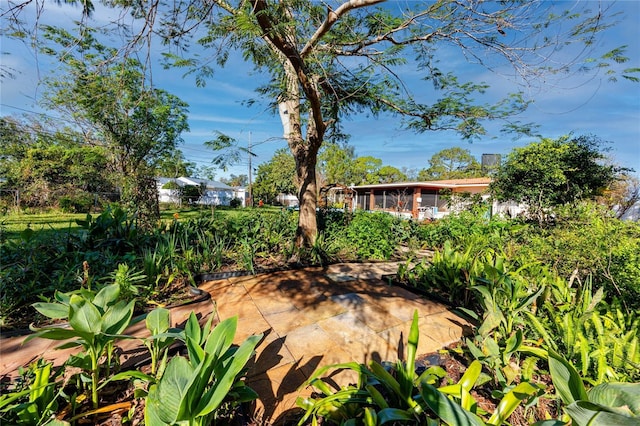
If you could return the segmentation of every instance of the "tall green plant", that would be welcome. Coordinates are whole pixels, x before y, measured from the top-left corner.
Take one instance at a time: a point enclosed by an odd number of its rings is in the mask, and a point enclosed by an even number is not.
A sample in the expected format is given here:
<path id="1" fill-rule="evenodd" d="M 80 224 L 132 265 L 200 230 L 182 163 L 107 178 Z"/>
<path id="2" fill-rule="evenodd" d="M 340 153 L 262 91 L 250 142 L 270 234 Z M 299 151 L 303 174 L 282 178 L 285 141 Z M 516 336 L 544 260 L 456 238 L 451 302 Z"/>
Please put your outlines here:
<path id="1" fill-rule="evenodd" d="M 640 383 L 616 383 L 612 382 L 600 384 L 588 390 L 584 385 L 582 378 L 572 364 L 563 357 L 554 351 L 549 351 L 548 363 L 551 376 L 559 396 L 565 405 L 564 410 L 576 426 L 599 425 L 610 425 L 631 426 L 640 424 Z"/>
<path id="2" fill-rule="evenodd" d="M 145 408 L 145 422 L 150 425 L 172 425 L 176 424 L 201 425 L 209 425 L 216 415 L 218 409 L 225 403 L 233 404 L 253 400 L 258 396 L 241 379 L 246 366 L 262 336 L 258 335 L 251 336 L 238 347 L 232 346 L 237 326 L 237 316 L 223 321 L 212 329 L 212 316 L 203 327 L 199 325 L 195 314 L 191 313 L 182 336 L 187 346 L 188 357 L 176 356 L 169 362 L 164 373 L 158 382 L 150 386 Z"/>
<path id="3" fill-rule="evenodd" d="M 315 425 L 321 417 L 325 421 L 337 424 L 353 424 L 360 419 L 367 426 L 379 425 L 391 422 L 406 424 L 421 424 L 438 425 L 443 423 L 451 425 L 485 425 L 481 416 L 490 416 L 487 424 L 494 425 L 503 424 L 522 401 L 535 397 L 542 391 L 539 386 L 526 382 L 521 383 L 505 394 L 493 414 L 480 410 L 471 393 L 471 389 L 479 382 L 482 368 L 479 362 L 473 362 L 458 383 L 437 388 L 436 384 L 447 374 L 441 367 L 431 366 L 419 375 L 415 371 L 415 361 L 419 338 L 418 315 L 415 311 L 407 343 L 407 356 L 405 361 L 400 360 L 393 365 L 384 365 L 372 360 L 367 366 L 353 362 L 326 366 L 317 370 L 301 387 L 312 385 L 323 396 L 297 399 L 297 404 L 306 411 L 299 424 L 304 424 L 310 417 Z M 359 379 L 356 386 L 347 386 L 335 390 L 319 378 L 330 370 L 349 369 L 358 373 Z"/>
<path id="4" fill-rule="evenodd" d="M 36 310 L 47 317 L 53 319 L 68 319 L 69 328 L 62 328 L 51 326 L 32 329 L 36 332 L 27 337 L 26 341 L 39 337 L 47 339 L 58 340 L 74 339 L 70 342 L 60 345 L 55 349 L 61 349 L 81 346 L 90 361 L 87 367 L 90 374 L 90 399 L 94 408 L 98 408 L 98 390 L 100 366 L 100 361 L 103 355 L 106 359 L 107 372 L 109 370 L 113 352 L 113 343 L 118 339 L 131 337 L 122 334 L 130 323 L 134 308 L 134 301 L 119 300 L 120 286 L 115 283 L 101 289 L 97 294 L 84 289 L 72 294 L 56 293 L 57 302 L 51 303 L 37 303 L 33 305 Z"/>
<path id="5" fill-rule="evenodd" d="M 45 425 L 63 424 L 62 421 L 58 423 L 52 419 L 58 409 L 58 399 L 62 393 L 61 386 L 56 392 L 56 386 L 55 378 L 57 374 L 52 371 L 52 364 L 41 359 L 29 366 L 28 370 L 21 375 L 28 383 L 25 389 L 4 390 L 0 400 L 0 423 L 5 424 L 34 425 Z"/>

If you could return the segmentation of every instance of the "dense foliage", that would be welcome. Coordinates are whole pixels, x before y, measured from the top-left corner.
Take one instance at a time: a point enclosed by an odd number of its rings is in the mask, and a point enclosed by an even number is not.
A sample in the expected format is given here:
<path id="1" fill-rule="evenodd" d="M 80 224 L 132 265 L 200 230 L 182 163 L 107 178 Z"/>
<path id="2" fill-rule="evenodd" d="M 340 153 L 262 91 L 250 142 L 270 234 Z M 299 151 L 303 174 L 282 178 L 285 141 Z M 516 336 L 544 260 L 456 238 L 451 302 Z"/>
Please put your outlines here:
<path id="1" fill-rule="evenodd" d="M 451 351 L 466 362 L 467 372 L 455 383 L 437 366 L 416 373 L 417 322 L 410 329 L 407 360 L 393 365 L 373 361 L 366 365 L 352 363 L 336 366 L 357 371 L 361 381 L 347 388 L 331 389 L 321 378 L 335 368 L 329 365 L 315 372 L 308 383 L 319 391 L 312 397 L 298 402 L 307 412 L 301 421 L 321 418 L 327 423 L 366 418 L 365 425 L 395 420 L 413 424 L 443 424 L 462 417 L 471 424 L 503 424 L 516 411 L 531 422 L 549 417 L 586 425 L 591 417 L 613 416 L 634 421 L 640 413 L 633 403 L 627 411 L 618 405 L 637 397 L 640 368 L 640 273 L 638 266 L 640 224 L 617 220 L 612 213 L 588 202 L 557 210 L 556 221 L 541 228 L 537 223 L 489 216 L 482 202 L 471 210 L 423 225 L 381 213 L 324 211 L 319 215 L 320 236 L 308 254 L 316 262 L 404 259 L 396 279 L 456 306 L 474 325 L 472 332 Z M 11 422 L 21 420 L 36 424 L 58 412 L 70 392 L 84 393 L 93 407 L 105 383 L 133 379 L 146 384 L 137 395 L 147 401 L 146 419 L 153 424 L 188 420 L 195 424 L 206 424 L 237 404 L 257 397 L 237 379 L 259 340 L 259 336 L 223 351 L 235 332 L 233 320 L 212 330 L 210 322 L 201 327 L 193 316 L 182 331 L 169 329 L 166 310 L 153 311 L 145 323 L 152 336 L 143 342 L 150 352 L 153 366 L 150 374 L 119 370 L 113 344 L 130 320 L 136 306 L 179 280 L 194 282 L 196 274 L 237 269 L 255 273 L 268 268 L 285 266 L 292 253 L 297 212 L 284 209 L 222 210 L 182 220 L 179 215 L 147 232 L 123 210 L 115 207 L 79 222 L 82 230 L 43 234 L 27 229 L 18 237 L 2 241 L 1 254 L 7 261 L 2 270 L 2 328 L 11 327 L 11 319 L 35 308 L 43 318 L 67 318 L 72 328 L 42 327 L 33 338 L 74 339 L 84 352 L 68 361 L 79 380 L 62 385 L 48 364 L 36 363 L 26 372 L 24 384 L 9 388 L 0 399 L 0 419 Z M 177 340 L 187 344 L 188 354 L 167 358 L 167 349 Z M 435 250 L 432 259 L 412 260 L 413 249 L 420 247 Z M 494 408 L 488 411 L 477 404 L 479 395 Z M 532 408 L 544 400 L 548 410 Z M 176 404 L 176 410 L 166 408 L 167 404 Z"/>
<path id="2" fill-rule="evenodd" d="M 603 141 L 593 136 L 566 136 L 556 139 L 545 139 L 513 150 L 498 170 L 491 185 L 491 192 L 499 201 L 515 201 L 525 203 L 529 214 L 542 222 L 552 213 L 551 208 L 585 199 L 591 199 L 603 193 L 605 189 L 615 181 L 622 169 L 606 163 L 606 148 Z"/>

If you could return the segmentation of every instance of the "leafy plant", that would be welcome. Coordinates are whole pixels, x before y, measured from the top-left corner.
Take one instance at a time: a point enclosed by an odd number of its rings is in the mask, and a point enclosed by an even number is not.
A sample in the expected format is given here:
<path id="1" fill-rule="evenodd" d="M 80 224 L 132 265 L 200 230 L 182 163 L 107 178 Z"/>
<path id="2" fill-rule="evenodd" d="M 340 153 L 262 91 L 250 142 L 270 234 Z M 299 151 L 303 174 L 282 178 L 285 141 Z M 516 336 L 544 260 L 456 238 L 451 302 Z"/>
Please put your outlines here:
<path id="1" fill-rule="evenodd" d="M 548 288 L 541 301 L 537 314 L 527 313 L 528 324 L 544 341 L 545 345 L 555 351 L 561 351 L 576 367 L 582 376 L 594 385 L 608 380 L 625 381 L 632 381 L 640 379 L 640 337 L 638 333 L 640 318 L 635 311 L 625 314 L 619 306 L 606 304 L 602 289 L 593 292 L 591 280 L 582 283 L 575 273 L 569 281 L 558 278 L 549 281 Z"/>
<path id="2" fill-rule="evenodd" d="M 54 326 L 48 326 L 40 328 L 34 328 L 35 333 L 27 337 L 26 342 L 37 337 L 55 340 L 75 339 L 56 348 L 60 349 L 81 346 L 89 360 L 88 368 L 90 375 L 90 399 L 94 408 L 98 407 L 98 388 L 101 357 L 106 356 L 107 376 L 111 364 L 113 351 L 113 344 L 117 339 L 130 337 L 121 334 L 130 323 L 134 308 L 134 301 L 127 302 L 119 299 L 120 291 L 120 286 L 116 283 L 103 287 L 97 294 L 85 289 L 69 294 L 56 293 L 56 302 L 50 303 L 34 303 L 34 308 L 47 317 L 53 319 L 68 319 L 69 328 L 61 328 Z"/>
<path id="3" fill-rule="evenodd" d="M 415 360 L 419 336 L 417 310 L 414 315 L 407 343 L 407 361 L 399 361 L 393 365 L 383 365 L 372 359 L 367 366 L 352 362 L 321 367 L 301 387 L 312 385 L 321 395 L 317 397 L 299 398 L 296 404 L 307 411 L 298 424 L 303 424 L 311 417 L 313 424 L 318 424 L 319 418 L 332 423 L 341 424 L 354 424 L 356 420 L 360 420 L 366 425 L 377 425 L 393 422 L 413 424 L 440 424 L 439 420 L 447 424 L 464 425 L 485 425 L 481 417 L 489 414 L 479 408 L 470 391 L 481 379 L 481 365 L 478 361 L 472 362 L 458 383 L 447 385 L 439 388 L 435 385 L 447 374 L 441 367 L 431 366 L 419 375 L 415 371 Z M 522 382 L 506 393 L 489 419 L 489 424 L 494 425 L 503 424 L 522 401 L 533 398 L 541 392 L 540 386 L 527 382 Z M 329 370 L 349 369 L 359 374 L 358 384 L 333 389 L 319 378 Z"/>
<path id="4" fill-rule="evenodd" d="M 602 383 L 588 390 L 585 387 L 582 379 L 572 364 L 554 351 L 549 351 L 549 370 L 555 387 L 559 396 L 565 405 L 564 409 L 574 424 L 578 426 L 589 425 L 637 425 L 640 420 L 640 383 Z"/>
<path id="5" fill-rule="evenodd" d="M 471 290 L 475 277 L 481 277 L 485 262 L 491 262 L 491 251 L 478 250 L 476 245 L 470 244 L 463 250 L 455 248 L 451 241 L 446 241 L 442 250 L 436 251 L 431 260 L 431 264 L 425 268 L 420 263 L 415 267 L 420 276 L 414 279 L 418 288 L 428 292 L 434 292 L 448 299 L 448 301 L 466 307 L 470 307 L 472 300 Z"/>
<path id="6" fill-rule="evenodd" d="M 211 329 L 213 315 L 202 328 L 193 312 L 188 320 L 182 337 L 187 345 L 188 357 L 175 356 L 169 362 L 164 373 L 158 382 L 150 386 L 145 408 L 145 422 L 151 425 L 172 425 L 180 423 L 192 425 L 208 425 L 215 416 L 218 409 L 224 404 L 235 404 L 255 399 L 257 395 L 241 380 L 246 364 L 252 355 L 262 336 L 256 335 L 249 337 L 238 347 L 232 346 L 237 326 L 237 316 L 226 320 Z"/>
<path id="7" fill-rule="evenodd" d="M 119 264 L 117 270 L 111 273 L 110 276 L 111 280 L 120 287 L 120 292 L 119 297 L 124 300 L 128 301 L 133 299 L 140 294 L 139 285 L 145 281 L 146 277 L 143 272 L 138 271 L 134 268 L 131 268 L 128 264 L 124 263 L 125 264 Z"/>
<path id="8" fill-rule="evenodd" d="M 4 393 L 0 398 L 0 422 L 4 424 L 47 425 L 56 424 L 52 419 L 58 408 L 58 399 L 62 393 L 62 389 L 56 390 L 56 384 L 54 380 L 55 376 L 52 372 L 52 364 L 39 359 L 38 361 L 29 366 L 28 370 L 22 374 L 23 379 L 29 382 L 25 389 L 16 389 Z"/>
<path id="9" fill-rule="evenodd" d="M 163 308 L 157 308 L 148 313 L 145 320 L 146 327 L 150 332 L 151 336 L 143 340 L 144 345 L 147 347 L 151 356 L 151 375 L 157 377 L 161 376 L 166 365 L 168 352 L 169 347 L 175 342 L 178 336 L 177 330 L 171 329 L 170 324 L 170 310 Z"/>

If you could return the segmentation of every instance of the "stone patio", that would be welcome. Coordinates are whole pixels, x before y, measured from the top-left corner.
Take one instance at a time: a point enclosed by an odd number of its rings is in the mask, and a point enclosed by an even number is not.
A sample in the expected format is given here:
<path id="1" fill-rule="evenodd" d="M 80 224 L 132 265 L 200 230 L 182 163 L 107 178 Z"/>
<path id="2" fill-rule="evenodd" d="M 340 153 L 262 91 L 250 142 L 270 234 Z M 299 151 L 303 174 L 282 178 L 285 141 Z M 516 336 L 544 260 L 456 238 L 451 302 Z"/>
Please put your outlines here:
<path id="1" fill-rule="evenodd" d="M 469 324 L 448 310 L 447 306 L 428 300 L 400 287 L 390 286 L 381 279 L 382 275 L 396 273 L 396 263 L 334 264 L 324 268 L 317 267 L 205 282 L 199 287 L 212 295 L 211 300 L 172 311 L 172 322 L 182 324 L 193 309 L 204 319 L 213 313 L 219 320 L 238 315 L 237 344 L 253 334 L 263 333 L 265 337 L 257 349 L 256 357 L 250 362 L 247 383 L 261 396 L 253 408 L 255 418 L 265 423 L 283 424 L 297 416 L 296 397 L 309 395 L 312 389 L 299 389 L 312 372 L 324 365 L 353 361 L 365 363 L 371 360 L 397 361 L 399 349 L 404 347 L 414 311 L 418 310 L 420 331 L 419 354 L 431 353 L 459 340 Z M 25 366 L 41 355 L 59 365 L 70 353 L 52 350 L 60 343 L 36 338 L 21 346 L 23 337 L 0 339 L 0 376 L 15 375 L 19 366 Z M 124 361 L 135 365 L 135 339 L 121 343 L 125 357 Z M 356 378 L 344 372 L 332 378 L 339 384 L 354 382 Z M 144 335 L 144 325 L 138 324 L 127 332 Z"/>

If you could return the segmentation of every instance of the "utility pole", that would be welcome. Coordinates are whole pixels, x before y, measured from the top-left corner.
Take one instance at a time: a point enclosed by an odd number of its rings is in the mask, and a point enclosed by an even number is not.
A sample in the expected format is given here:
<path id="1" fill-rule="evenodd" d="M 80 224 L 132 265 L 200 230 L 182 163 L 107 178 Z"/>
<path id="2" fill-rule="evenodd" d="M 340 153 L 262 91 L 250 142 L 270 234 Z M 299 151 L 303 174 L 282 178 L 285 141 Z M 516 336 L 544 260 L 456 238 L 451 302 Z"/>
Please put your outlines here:
<path id="1" fill-rule="evenodd" d="M 251 149 L 252 148 L 251 141 L 251 132 L 249 132 L 248 145 L 248 180 L 249 188 L 248 186 L 249 195 L 248 200 L 250 208 L 251 207 L 253 207 L 252 188 L 252 154 L 253 156 Z"/>

